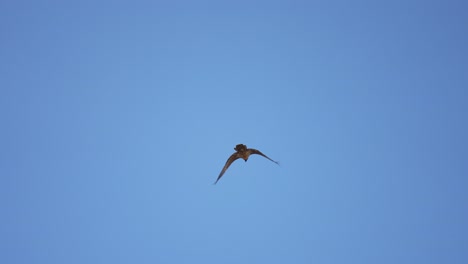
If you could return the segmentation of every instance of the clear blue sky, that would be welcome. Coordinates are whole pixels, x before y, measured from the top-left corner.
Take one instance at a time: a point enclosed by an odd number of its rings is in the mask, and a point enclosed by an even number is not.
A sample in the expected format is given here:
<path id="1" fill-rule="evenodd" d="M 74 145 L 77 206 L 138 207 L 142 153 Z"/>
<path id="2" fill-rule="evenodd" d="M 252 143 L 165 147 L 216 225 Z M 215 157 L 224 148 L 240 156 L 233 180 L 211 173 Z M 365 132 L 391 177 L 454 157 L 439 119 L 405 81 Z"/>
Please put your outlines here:
<path id="1" fill-rule="evenodd" d="M 235 1 L 221 3 L 217 1 L 1 1 L 0 6 L 0 263 L 315 263 L 468 263 L 468 4 L 464 1 Z M 259 156 L 235 162 L 216 186 L 212 184 L 238 142 L 252 147 L 281 162 L 281 167 Z"/>

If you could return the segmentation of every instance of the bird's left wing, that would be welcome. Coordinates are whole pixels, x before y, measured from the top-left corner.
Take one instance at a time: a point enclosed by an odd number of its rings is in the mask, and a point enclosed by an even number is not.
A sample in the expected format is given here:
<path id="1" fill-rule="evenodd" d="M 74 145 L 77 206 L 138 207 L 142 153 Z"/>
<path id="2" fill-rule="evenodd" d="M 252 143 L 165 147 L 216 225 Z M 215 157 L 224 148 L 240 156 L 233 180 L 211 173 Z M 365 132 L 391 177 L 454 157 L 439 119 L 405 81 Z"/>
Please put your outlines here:
<path id="1" fill-rule="evenodd" d="M 250 151 L 251 154 L 257 154 L 262 156 L 279 165 L 279 162 L 273 160 L 258 150 L 250 148 L 250 149 L 247 150 Z"/>

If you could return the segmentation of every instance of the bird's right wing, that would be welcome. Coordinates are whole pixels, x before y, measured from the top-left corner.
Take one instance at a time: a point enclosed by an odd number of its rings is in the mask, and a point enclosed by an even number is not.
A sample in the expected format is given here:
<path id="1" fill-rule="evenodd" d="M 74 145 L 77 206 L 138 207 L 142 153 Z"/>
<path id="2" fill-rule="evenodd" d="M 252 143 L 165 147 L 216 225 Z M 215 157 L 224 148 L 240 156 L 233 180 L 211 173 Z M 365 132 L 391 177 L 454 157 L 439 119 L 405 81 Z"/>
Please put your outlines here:
<path id="1" fill-rule="evenodd" d="M 216 184 L 220 179 L 228 168 L 233 162 L 241 157 L 239 153 L 237 152 L 236 152 L 230 156 L 226 162 L 225 165 L 219 175 L 215 183 L 213 184 Z"/>

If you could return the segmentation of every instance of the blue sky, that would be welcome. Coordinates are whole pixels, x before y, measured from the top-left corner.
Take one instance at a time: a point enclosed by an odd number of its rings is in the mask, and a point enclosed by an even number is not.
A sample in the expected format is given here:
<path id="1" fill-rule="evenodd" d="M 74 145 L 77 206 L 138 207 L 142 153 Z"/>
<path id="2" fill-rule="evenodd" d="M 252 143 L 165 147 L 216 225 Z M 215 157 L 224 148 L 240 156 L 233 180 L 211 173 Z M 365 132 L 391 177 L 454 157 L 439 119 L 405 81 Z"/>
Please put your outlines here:
<path id="1" fill-rule="evenodd" d="M 467 163 L 468 63 L 468 31 L 467 4 L 462 1 L 275 1 L 254 2 L 156 1 L 3 1 L 0 5 L 0 121 L 0 263 L 468 263 L 468 167 Z M 242 142 L 281 162 L 281 167 L 259 156 L 234 162 L 217 185 L 212 185 L 235 146 Z"/>

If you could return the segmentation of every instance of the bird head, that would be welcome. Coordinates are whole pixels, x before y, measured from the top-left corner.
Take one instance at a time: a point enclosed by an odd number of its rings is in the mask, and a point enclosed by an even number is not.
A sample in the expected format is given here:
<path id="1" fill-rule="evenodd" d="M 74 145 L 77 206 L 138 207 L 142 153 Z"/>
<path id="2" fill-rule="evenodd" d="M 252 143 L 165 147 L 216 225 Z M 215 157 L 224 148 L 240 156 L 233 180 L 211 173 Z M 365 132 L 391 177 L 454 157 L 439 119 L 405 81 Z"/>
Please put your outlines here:
<path id="1" fill-rule="evenodd" d="M 237 151 L 237 152 L 244 151 L 247 149 L 246 145 L 242 144 L 239 144 L 233 149 Z"/>

